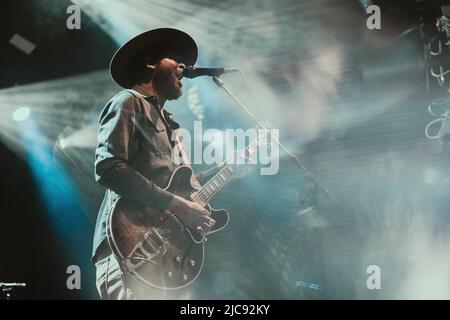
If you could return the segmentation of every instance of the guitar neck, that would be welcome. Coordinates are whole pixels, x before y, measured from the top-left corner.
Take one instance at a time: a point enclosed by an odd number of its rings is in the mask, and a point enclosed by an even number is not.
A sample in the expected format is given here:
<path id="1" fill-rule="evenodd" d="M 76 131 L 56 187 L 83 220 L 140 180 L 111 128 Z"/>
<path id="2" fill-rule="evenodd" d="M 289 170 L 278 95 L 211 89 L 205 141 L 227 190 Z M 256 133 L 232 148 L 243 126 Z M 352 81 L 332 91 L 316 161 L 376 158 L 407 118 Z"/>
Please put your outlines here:
<path id="1" fill-rule="evenodd" d="M 205 206 L 215 194 L 221 190 L 233 177 L 233 169 L 231 165 L 227 164 L 215 175 L 206 183 L 198 190 L 191 196 L 193 201 L 203 206 Z"/>
<path id="2" fill-rule="evenodd" d="M 205 206 L 215 194 L 221 190 L 228 182 L 232 180 L 234 173 L 234 168 L 236 167 L 231 164 L 225 164 L 218 173 L 213 176 L 209 181 L 194 193 L 191 196 L 192 200 L 200 205 Z M 246 159 L 256 152 L 258 144 L 257 138 L 243 150 Z"/>

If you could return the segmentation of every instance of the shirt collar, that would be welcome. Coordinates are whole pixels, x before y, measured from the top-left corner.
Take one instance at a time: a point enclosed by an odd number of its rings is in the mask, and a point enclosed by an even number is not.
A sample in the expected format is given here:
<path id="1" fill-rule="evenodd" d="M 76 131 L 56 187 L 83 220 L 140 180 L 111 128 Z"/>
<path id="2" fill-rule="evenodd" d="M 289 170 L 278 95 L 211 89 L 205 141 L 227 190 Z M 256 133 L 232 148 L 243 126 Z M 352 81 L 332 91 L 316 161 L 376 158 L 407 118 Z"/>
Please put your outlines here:
<path id="1" fill-rule="evenodd" d="M 179 122 L 178 124 L 172 117 L 172 113 L 168 112 L 167 110 L 163 109 L 164 116 L 166 120 L 173 131 L 180 128 Z"/>
<path id="2" fill-rule="evenodd" d="M 136 85 L 130 90 L 135 92 L 145 99 L 145 100 L 149 102 L 159 109 L 161 109 L 159 104 L 157 96 L 153 95 L 149 95 L 143 90 L 138 86 L 140 85 Z"/>
<path id="3" fill-rule="evenodd" d="M 136 91 L 139 94 L 148 102 L 157 108 L 158 111 L 163 112 L 164 116 L 171 129 L 175 130 L 179 128 L 180 128 L 180 126 L 172 117 L 172 113 L 171 113 L 160 106 L 158 100 L 157 96 L 153 95 L 146 95 L 143 91 L 138 89 L 139 88 L 134 87 L 132 90 Z"/>

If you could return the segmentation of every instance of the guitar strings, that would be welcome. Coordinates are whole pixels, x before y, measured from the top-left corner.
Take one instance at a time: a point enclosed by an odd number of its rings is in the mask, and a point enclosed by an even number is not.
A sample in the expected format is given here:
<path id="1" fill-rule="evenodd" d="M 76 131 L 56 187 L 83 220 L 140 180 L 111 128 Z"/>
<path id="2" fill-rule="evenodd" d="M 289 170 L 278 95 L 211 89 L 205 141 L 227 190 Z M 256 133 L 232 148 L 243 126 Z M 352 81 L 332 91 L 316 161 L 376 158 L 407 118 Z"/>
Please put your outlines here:
<path id="1" fill-rule="evenodd" d="M 218 177 L 224 178 L 223 179 L 222 185 L 217 185 L 221 188 L 228 183 L 227 178 L 232 177 L 233 173 L 231 169 L 231 164 L 228 164 L 221 169 L 200 189 L 192 194 L 191 195 L 191 199 L 195 202 L 205 207 L 208 202 L 208 198 L 210 199 L 219 191 L 212 188 L 211 195 L 208 191 L 208 188 L 213 184 L 215 179 Z M 170 218 L 163 222 L 159 228 L 162 229 L 168 229 L 177 223 L 182 223 L 176 215 L 176 213 L 171 211 L 167 211 L 170 213 Z M 159 233 L 162 239 L 166 241 L 172 237 L 172 233 L 170 231 L 161 230 Z M 256 138 L 250 145 L 246 147 L 244 151 L 248 158 L 249 149 L 252 145 L 258 143 Z M 159 237 L 154 234 L 144 240 L 148 242 L 157 240 Z M 232 156 L 230 155 L 227 160 Z"/>

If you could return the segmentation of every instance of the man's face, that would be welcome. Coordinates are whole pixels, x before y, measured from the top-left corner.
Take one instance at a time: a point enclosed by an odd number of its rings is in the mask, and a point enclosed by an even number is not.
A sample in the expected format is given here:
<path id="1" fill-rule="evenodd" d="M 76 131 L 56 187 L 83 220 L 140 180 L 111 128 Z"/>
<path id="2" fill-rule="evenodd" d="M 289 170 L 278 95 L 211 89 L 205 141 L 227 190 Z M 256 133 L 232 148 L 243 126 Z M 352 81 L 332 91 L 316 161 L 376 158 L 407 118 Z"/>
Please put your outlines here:
<path id="1" fill-rule="evenodd" d="M 171 58 L 165 58 L 160 61 L 156 67 L 153 75 L 152 82 L 156 90 L 167 98 L 167 100 L 173 100 L 178 98 L 183 94 L 181 89 L 182 85 L 181 80 L 183 71 L 186 67 L 183 63 L 179 63 L 179 62 Z"/>

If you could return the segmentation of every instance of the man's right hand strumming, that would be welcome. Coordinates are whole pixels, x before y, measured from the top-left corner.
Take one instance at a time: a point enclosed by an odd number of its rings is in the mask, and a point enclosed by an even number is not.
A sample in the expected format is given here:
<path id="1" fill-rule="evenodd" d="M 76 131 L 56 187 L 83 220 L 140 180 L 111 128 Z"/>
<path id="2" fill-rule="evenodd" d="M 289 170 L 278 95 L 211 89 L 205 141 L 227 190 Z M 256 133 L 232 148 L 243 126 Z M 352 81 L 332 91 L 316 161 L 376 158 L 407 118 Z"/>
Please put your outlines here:
<path id="1" fill-rule="evenodd" d="M 210 218 L 210 212 L 198 204 L 194 202 L 186 200 L 179 196 L 175 195 L 174 199 L 173 199 L 168 208 L 171 211 L 175 212 L 183 223 L 188 227 L 199 232 L 203 235 L 210 231 L 212 227 L 216 221 Z"/>

